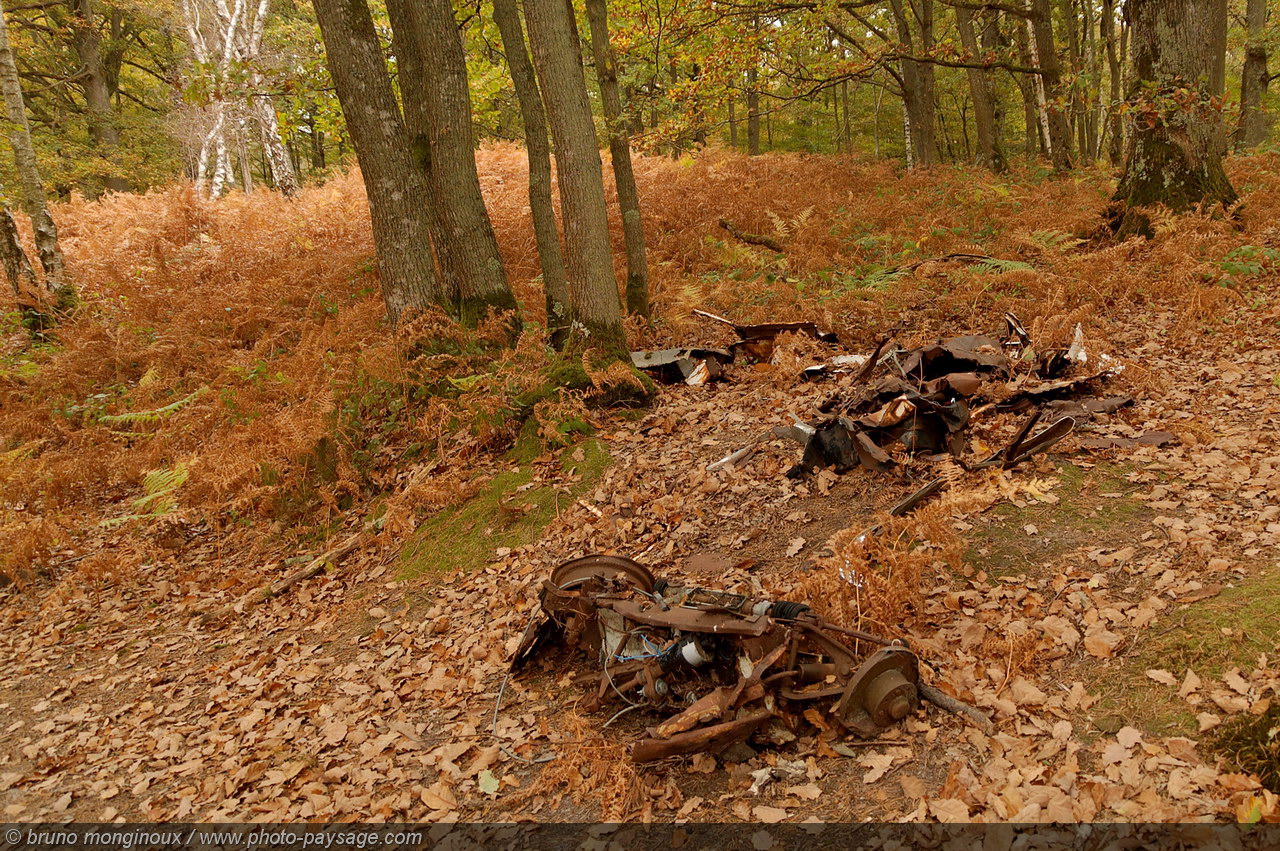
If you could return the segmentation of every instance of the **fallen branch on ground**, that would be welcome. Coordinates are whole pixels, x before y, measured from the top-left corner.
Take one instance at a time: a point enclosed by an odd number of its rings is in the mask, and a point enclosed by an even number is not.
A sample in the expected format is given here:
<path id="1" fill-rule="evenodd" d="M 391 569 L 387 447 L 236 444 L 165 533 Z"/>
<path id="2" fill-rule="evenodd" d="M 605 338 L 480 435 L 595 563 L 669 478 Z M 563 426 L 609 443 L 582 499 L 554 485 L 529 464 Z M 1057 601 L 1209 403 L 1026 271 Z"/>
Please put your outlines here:
<path id="1" fill-rule="evenodd" d="M 718 224 L 735 238 L 746 243 L 767 248 L 776 252 L 784 253 L 785 249 L 781 243 L 772 237 L 741 231 L 726 219 L 719 219 Z"/>
<path id="2" fill-rule="evenodd" d="M 947 711 L 967 717 L 986 733 L 990 734 L 996 729 L 988 716 L 975 707 L 951 697 L 933 686 L 921 683 L 919 689 L 922 698 Z"/>

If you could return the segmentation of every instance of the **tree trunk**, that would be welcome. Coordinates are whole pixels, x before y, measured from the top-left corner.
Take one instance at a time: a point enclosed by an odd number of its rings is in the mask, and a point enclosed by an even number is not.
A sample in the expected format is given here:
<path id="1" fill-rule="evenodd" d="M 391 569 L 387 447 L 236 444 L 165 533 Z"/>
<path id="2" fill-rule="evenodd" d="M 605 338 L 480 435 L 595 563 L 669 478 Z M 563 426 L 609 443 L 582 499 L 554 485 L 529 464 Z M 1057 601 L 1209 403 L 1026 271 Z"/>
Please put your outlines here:
<path id="1" fill-rule="evenodd" d="M 1222 167 L 1227 143 L 1219 95 L 1224 73 L 1217 52 L 1225 48 L 1227 17 L 1226 0 L 1129 0 L 1128 13 L 1132 28 L 1133 77 L 1128 99 L 1135 126 L 1123 176 L 1113 199 L 1122 205 L 1123 217 L 1116 228 L 1122 237 L 1140 233 L 1150 235 L 1150 223 L 1139 208 L 1159 203 L 1178 213 L 1203 205 L 1232 205 L 1238 198 Z"/>
<path id="2" fill-rule="evenodd" d="M 1107 111 L 1109 128 L 1108 157 L 1112 165 L 1120 165 L 1123 158 L 1124 138 L 1123 140 L 1124 127 L 1121 109 L 1121 98 L 1123 78 L 1116 28 L 1114 0 L 1103 0 L 1101 23 L 1102 38 L 1105 40 L 1109 73 L 1109 96 L 1110 104 Z"/>
<path id="3" fill-rule="evenodd" d="M 1268 71 L 1268 50 L 1265 35 L 1267 16 L 1267 0 L 1247 0 L 1246 23 L 1248 34 L 1241 84 L 1240 117 L 1236 140 L 1236 150 L 1242 150 L 1257 146 L 1266 139 L 1270 128 L 1270 122 L 1264 108 L 1264 102 L 1270 78 Z"/>
<path id="4" fill-rule="evenodd" d="M 393 323 L 407 310 L 424 309 L 435 303 L 450 310 L 451 306 L 440 290 L 434 268 L 427 223 L 429 192 L 425 176 L 413 159 L 407 135 L 389 79 L 378 36 L 365 0 L 315 0 L 314 4 L 325 47 L 326 59 L 366 186 L 385 304 Z"/>
<path id="5" fill-rule="evenodd" d="M 568 287 L 573 325 L 569 342 L 570 350 L 594 349 L 598 357 L 629 362 L 629 352 L 621 319 L 621 306 L 613 268 L 600 156 L 571 5 L 563 0 L 526 0 L 525 10 L 531 45 L 554 145 L 565 234 Z"/>
<path id="6" fill-rule="evenodd" d="M 34 338 L 39 339 L 42 331 L 52 325 L 51 317 L 41 310 L 41 295 L 38 281 L 22 244 L 14 221 L 8 207 L 0 204 L 0 259 L 25 325 Z"/>
<path id="7" fill-rule="evenodd" d="M 422 88 L 426 110 L 431 178 L 436 182 L 439 215 L 447 235 L 450 263 L 458 271 L 460 320 L 473 326 L 492 311 L 516 311 L 515 299 L 509 287 L 494 231 L 486 208 L 477 173 L 466 59 L 451 0 L 410 0 L 406 4 L 412 37 L 424 60 L 425 77 L 401 81 L 402 92 L 413 87 Z"/>
<path id="8" fill-rule="evenodd" d="M 1024 124 L 1024 154 L 1029 160 L 1042 150 L 1043 132 L 1040 124 L 1037 99 L 1040 83 L 1035 75 L 1014 73 L 1012 76 L 1022 95 Z M 1028 28 L 1024 19 L 1012 18 L 1013 41 L 1016 45 L 1019 59 L 1024 65 L 1035 66 L 1035 60 L 1031 52 Z"/>
<path id="9" fill-rule="evenodd" d="M 891 0 L 890 4 L 896 24 L 898 38 L 905 56 L 900 61 L 905 113 L 905 128 L 911 151 L 908 163 L 910 168 L 927 168 L 937 161 L 938 152 L 936 136 L 935 81 L 933 64 L 915 60 L 909 56 L 929 53 L 933 46 L 932 0 Z"/>
<path id="10" fill-rule="evenodd" d="M 299 186 L 293 162 L 281 138 L 277 115 L 271 95 L 256 91 L 249 98 L 252 111 L 259 130 L 259 136 L 264 155 L 270 167 L 271 177 L 276 187 L 287 197 L 291 197 L 297 193 Z M 262 86 L 263 82 L 259 80 L 258 87 Z"/>
<path id="11" fill-rule="evenodd" d="M 738 125 L 736 113 L 736 98 L 733 92 L 730 92 L 727 106 L 728 110 L 728 121 L 730 137 L 730 147 L 735 150 L 738 148 Z"/>
<path id="12" fill-rule="evenodd" d="M 548 131 L 542 98 L 528 52 L 516 0 L 493 0 L 493 16 L 500 33 L 521 112 L 528 160 L 530 205 L 545 295 L 549 336 L 554 347 L 562 347 L 568 331 L 569 315 L 568 294 L 563 256 L 552 199 L 552 175 Z"/>
<path id="13" fill-rule="evenodd" d="M 747 146 L 749 156 L 758 156 L 761 151 L 760 115 L 759 106 L 760 101 L 758 87 L 758 71 L 754 66 L 747 69 L 747 93 L 746 97 L 747 111 Z"/>
<path id="14" fill-rule="evenodd" d="M 115 123 L 108 77 L 103 61 L 100 36 L 90 0 L 76 0 L 72 21 L 72 42 L 81 65 L 81 82 L 86 100 L 89 135 L 105 160 L 111 161 L 119 144 L 119 134 Z M 130 185 L 126 178 L 118 174 L 109 173 L 101 176 L 102 184 L 107 190 L 123 192 L 129 191 Z"/>
<path id="15" fill-rule="evenodd" d="M 625 289 L 626 307 L 629 312 L 648 318 L 650 312 L 645 241 L 640 205 L 632 164 L 629 140 L 625 126 L 617 79 L 616 58 L 609 41 L 606 0 L 586 0 L 592 49 L 609 140 L 609 147 L 623 227 L 628 273 Z"/>
<path id="16" fill-rule="evenodd" d="M 23 94 L 13 52 L 9 43 L 6 16 L 0 4 L 0 83 L 7 115 L 8 133 L 12 148 L 15 167 L 21 186 L 22 208 L 31 220 L 37 252 L 44 275 L 44 285 L 40 297 L 47 305 L 42 306 L 54 312 L 70 308 L 75 302 L 75 292 L 67 280 L 56 224 L 50 214 L 33 147 Z"/>
<path id="17" fill-rule="evenodd" d="M 441 296 L 455 315 L 458 311 L 461 291 L 461 271 L 457 263 L 460 252 L 452 243 L 452 236 L 444 218 L 443 209 L 449 201 L 442 193 L 433 165 L 430 108 L 428 96 L 426 57 L 417 35 L 416 14 L 411 3 L 404 0 L 389 0 L 386 5 L 392 30 L 392 52 L 396 60 L 405 127 L 413 159 L 422 173 L 427 190 L 427 227 L 434 253 Z"/>
<path id="18" fill-rule="evenodd" d="M 967 72 L 974 108 L 977 142 L 977 162 L 997 172 L 1005 171 L 1007 166 L 999 141 L 996 117 L 996 104 L 995 91 L 991 71 L 987 69 L 969 68 Z M 979 54 L 977 37 L 974 29 L 971 9 L 957 6 L 955 10 L 956 21 L 963 47 L 971 58 L 976 59 Z"/>
<path id="19" fill-rule="evenodd" d="M 1071 128 L 1064 107 L 1065 100 L 1060 65 L 1057 55 L 1052 24 L 1052 12 L 1049 0 L 1027 0 L 1028 16 L 1027 25 L 1031 49 L 1037 67 L 1041 73 L 1035 77 L 1039 106 L 1045 141 L 1050 159 L 1056 170 L 1069 170 L 1072 166 Z"/>

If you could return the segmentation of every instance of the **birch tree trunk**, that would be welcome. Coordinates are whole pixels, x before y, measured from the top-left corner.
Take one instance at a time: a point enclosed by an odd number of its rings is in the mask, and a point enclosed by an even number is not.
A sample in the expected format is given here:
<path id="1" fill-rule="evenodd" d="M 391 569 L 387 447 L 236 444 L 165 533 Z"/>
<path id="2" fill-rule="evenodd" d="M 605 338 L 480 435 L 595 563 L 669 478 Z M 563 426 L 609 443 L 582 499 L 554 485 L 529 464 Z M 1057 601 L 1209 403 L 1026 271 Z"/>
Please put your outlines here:
<path id="1" fill-rule="evenodd" d="M 1223 169 L 1226 139 L 1220 94 L 1225 77 L 1221 54 L 1225 52 L 1227 17 L 1226 0 L 1129 0 L 1128 12 L 1132 27 L 1133 77 L 1128 98 L 1134 127 L 1124 173 L 1113 200 L 1120 203 L 1123 215 L 1116 229 L 1121 237 L 1137 234 L 1150 235 L 1150 223 L 1140 208 L 1159 203 L 1178 213 L 1203 205 L 1232 205 L 1238 198 Z"/>
<path id="2" fill-rule="evenodd" d="M 1248 34 L 1241 84 L 1240 117 L 1236 140 L 1236 150 L 1243 150 L 1254 147 L 1265 141 L 1270 129 L 1270 121 L 1264 109 L 1264 100 L 1267 93 L 1270 77 L 1268 70 L 1268 51 L 1265 31 L 1268 13 L 1266 0 L 1247 0 L 1246 23 Z"/>
<path id="3" fill-rule="evenodd" d="M 633 169 L 628 135 L 624 120 L 617 78 L 616 58 L 609 40 L 606 0 L 586 0 L 591 43 L 609 141 L 610 154 L 623 227 L 628 272 L 625 290 L 627 308 L 629 312 L 648 318 L 650 314 L 648 275 L 645 241 L 640 205 Z"/>
<path id="4" fill-rule="evenodd" d="M 621 306 L 613 268 L 600 158 L 575 25 L 569 4 L 558 0 L 526 0 L 526 15 L 531 45 L 553 140 L 564 223 L 568 287 L 573 324 L 569 344 L 570 350 L 594 349 L 598 357 L 629 362 L 629 353 L 621 320 Z"/>
<path id="5" fill-rule="evenodd" d="M 528 161 L 530 206 L 543 281 L 549 337 L 554 347 L 561 348 L 568 331 L 569 316 L 568 295 L 563 255 L 552 200 L 552 176 L 550 146 L 546 118 L 541 95 L 529 55 L 519 10 L 515 0 L 493 0 L 493 18 L 499 30 L 521 112 Z"/>
<path id="6" fill-rule="evenodd" d="M 39 332 L 50 324 L 47 315 L 41 311 L 39 283 L 22 244 L 8 205 L 0 204 L 0 260 L 25 324 L 34 336 L 39 336 Z"/>
<path id="7" fill-rule="evenodd" d="M 759 109 L 760 97 L 758 89 L 758 70 L 754 67 L 749 67 L 746 74 L 747 84 L 746 104 L 747 110 L 747 147 L 749 156 L 757 156 L 761 153 L 760 113 Z"/>
<path id="8" fill-rule="evenodd" d="M 451 306 L 442 296 L 435 273 L 427 222 L 428 188 L 425 175 L 413 160 L 408 138 L 383 57 L 381 45 L 365 0 L 315 0 L 315 8 L 325 47 L 326 59 L 360 165 L 368 197 L 385 303 L 391 320 L 396 321 L 405 311 L 437 304 L 448 310 Z"/>
<path id="9" fill-rule="evenodd" d="M 0 5 L 0 82 L 6 113 L 5 129 L 11 144 L 15 166 L 21 189 L 22 208 L 31 220 L 37 252 L 44 276 L 41 298 L 47 308 L 55 312 L 69 308 L 75 303 L 75 293 L 67 279 L 56 225 L 50 214 L 33 147 L 23 94 L 13 52 L 8 37 L 7 20 L 2 3 Z"/>

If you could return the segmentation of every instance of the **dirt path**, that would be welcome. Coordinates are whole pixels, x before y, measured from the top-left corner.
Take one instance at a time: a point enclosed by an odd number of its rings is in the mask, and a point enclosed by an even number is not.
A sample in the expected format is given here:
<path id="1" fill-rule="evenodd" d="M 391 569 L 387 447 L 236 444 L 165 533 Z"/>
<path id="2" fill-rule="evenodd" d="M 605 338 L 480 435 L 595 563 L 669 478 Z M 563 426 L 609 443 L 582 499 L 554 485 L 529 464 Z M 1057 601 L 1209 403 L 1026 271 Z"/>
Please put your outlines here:
<path id="1" fill-rule="evenodd" d="M 931 708 L 876 745 L 843 750 L 815 736 L 783 742 L 740 764 L 704 757 L 637 770 L 625 760 L 625 740 L 644 720 L 628 717 L 600 737 L 605 716 L 586 715 L 562 661 L 508 686 L 493 738 L 491 714 L 502 673 L 547 569 L 564 558 L 590 551 L 623 552 L 670 576 L 745 590 L 785 591 L 816 586 L 830 536 L 888 507 L 929 472 L 792 480 L 781 475 L 799 455 L 795 446 L 771 439 L 745 464 L 710 475 L 704 468 L 771 426 L 809 418 L 828 385 L 795 383 L 777 371 L 742 372 L 731 385 L 665 390 L 659 405 L 639 421 L 617 420 L 601 435 L 615 461 L 595 486 L 552 522 L 541 539 L 464 574 L 401 580 L 394 551 L 365 550 L 336 572 L 248 610 L 210 618 L 240 595 L 217 586 L 216 542 L 194 544 L 119 586 L 70 583 L 47 593 L 0 591 L 0 807 L 6 820 L 383 818 L 434 821 L 483 818 L 596 819 L 651 814 L 658 819 L 843 820 L 858 819 L 1151 820 L 1231 818 L 1276 804 L 1207 746 L 1211 729 L 1266 715 L 1277 692 L 1276 649 L 1280 491 L 1280 336 L 1273 321 L 1248 337 L 1183 352 L 1160 317 L 1144 317 L 1114 339 L 1131 362 L 1139 403 L 1107 427 L 1114 433 L 1169 429 L 1180 442 L 1099 456 L 1066 442 L 1049 459 L 1000 477 L 960 482 L 978 501 L 948 520 L 968 548 L 959 564 L 929 573 L 909 632 L 945 687 L 993 714 L 999 731 L 991 736 Z M 795 773 L 750 796 L 751 772 L 781 763 Z"/>

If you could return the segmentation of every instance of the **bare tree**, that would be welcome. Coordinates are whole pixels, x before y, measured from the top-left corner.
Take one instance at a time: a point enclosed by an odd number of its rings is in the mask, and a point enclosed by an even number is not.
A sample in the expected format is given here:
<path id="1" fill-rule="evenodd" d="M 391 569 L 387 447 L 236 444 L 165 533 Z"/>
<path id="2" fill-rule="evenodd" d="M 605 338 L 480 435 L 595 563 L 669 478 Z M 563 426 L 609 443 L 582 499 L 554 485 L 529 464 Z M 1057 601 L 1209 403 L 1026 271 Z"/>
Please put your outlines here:
<path id="1" fill-rule="evenodd" d="M 561 346 L 567 333 L 569 317 L 568 294 L 562 250 L 552 200 L 552 176 L 550 146 L 545 112 L 534 69 L 529 56 L 519 10 L 515 0 L 493 0 L 493 16 L 500 33 L 522 116 L 529 172 L 529 200 L 545 294 L 548 328 L 553 346 Z"/>
<path id="2" fill-rule="evenodd" d="M 1223 169 L 1226 142 L 1221 93 L 1225 84 L 1226 0 L 1129 0 L 1127 11 L 1132 25 L 1132 56 L 1133 78 L 1128 97 L 1133 124 L 1132 138 L 1123 176 L 1113 199 L 1120 204 L 1123 215 L 1116 228 L 1121 236 L 1150 232 L 1149 221 L 1139 208 L 1159 203 L 1178 213 L 1203 205 L 1232 205 L 1238 198 Z"/>
<path id="3" fill-rule="evenodd" d="M 586 0 L 593 56 L 600 88 L 603 109 L 608 135 L 610 153 L 623 228 L 628 272 L 625 290 L 627 311 L 647 318 L 650 312 L 646 247 L 639 198 L 633 170 L 629 138 L 622 108 L 617 77 L 616 58 L 609 40 L 606 0 Z"/>
<path id="4" fill-rule="evenodd" d="M 526 0 L 525 8 L 530 40 L 554 144 L 565 233 L 568 287 L 573 324 L 568 345 L 574 349 L 594 349 L 600 357 L 627 360 L 629 356 L 621 320 L 621 306 L 613 270 L 600 156 L 587 90 L 576 28 L 570 5 L 562 0 Z"/>
<path id="5" fill-rule="evenodd" d="M 23 94 L 13 51 L 9 43 L 7 19 L 4 8 L 0 3 L 0 82 L 7 120 L 7 131 L 21 188 L 22 208 L 31 220 L 37 253 L 44 275 L 42 292 L 38 293 L 42 312 L 57 311 L 71 307 L 75 300 L 75 291 L 68 281 L 56 225 L 49 211 L 47 199 L 38 168 Z"/>

